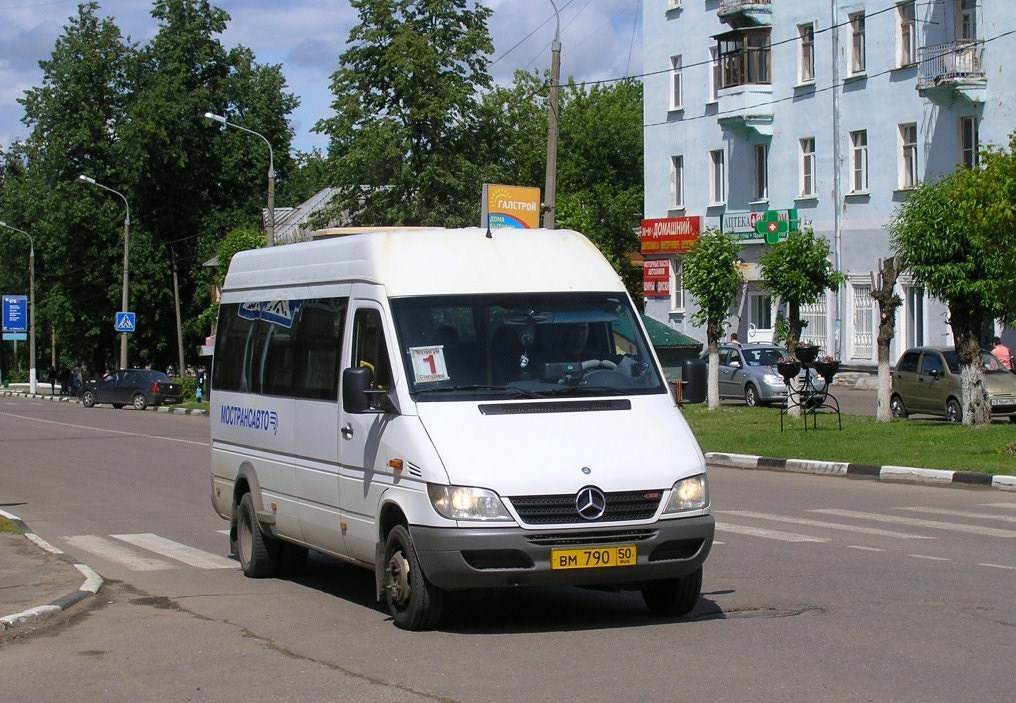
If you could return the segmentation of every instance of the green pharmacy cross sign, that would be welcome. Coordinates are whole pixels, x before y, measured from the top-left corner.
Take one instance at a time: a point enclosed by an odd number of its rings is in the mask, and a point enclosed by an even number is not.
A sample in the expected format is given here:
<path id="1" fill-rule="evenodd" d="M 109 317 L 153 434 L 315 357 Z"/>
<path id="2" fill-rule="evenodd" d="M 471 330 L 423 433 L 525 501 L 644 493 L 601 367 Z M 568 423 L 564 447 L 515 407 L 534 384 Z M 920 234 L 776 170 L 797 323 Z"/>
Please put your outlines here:
<path id="1" fill-rule="evenodd" d="M 798 225 L 798 218 L 796 209 L 786 210 L 787 215 L 786 219 L 781 219 L 779 211 L 771 210 L 766 211 L 763 218 L 757 221 L 754 226 L 756 233 L 763 236 L 767 244 L 777 244 L 782 236 L 792 231 L 797 231 Z"/>

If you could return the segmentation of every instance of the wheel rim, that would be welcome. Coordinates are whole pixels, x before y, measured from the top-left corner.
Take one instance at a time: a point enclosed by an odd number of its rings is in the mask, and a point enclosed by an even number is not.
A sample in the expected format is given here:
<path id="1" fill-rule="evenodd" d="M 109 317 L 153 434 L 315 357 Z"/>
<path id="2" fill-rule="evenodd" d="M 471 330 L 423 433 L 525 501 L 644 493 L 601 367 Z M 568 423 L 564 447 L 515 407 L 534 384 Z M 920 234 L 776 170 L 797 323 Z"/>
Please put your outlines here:
<path id="1" fill-rule="evenodd" d="M 961 418 L 962 412 L 958 404 L 954 401 L 950 401 L 947 405 L 946 410 L 946 417 L 949 422 L 959 422 Z"/>
<path id="2" fill-rule="evenodd" d="M 401 551 L 396 551 L 389 559 L 386 569 L 386 592 L 389 600 L 393 605 L 401 606 L 408 602 L 411 594 L 411 585 L 409 579 L 409 563 Z"/>
<path id="3" fill-rule="evenodd" d="M 246 564 L 250 562 L 253 546 L 252 547 L 253 538 L 251 531 L 251 524 L 244 510 L 241 514 L 238 529 L 237 540 L 238 554 L 242 564 Z"/>
<path id="4" fill-rule="evenodd" d="M 747 405 L 753 407 L 757 404 L 757 396 L 755 390 L 753 386 L 748 386 L 745 392 L 745 400 Z"/>
<path id="5" fill-rule="evenodd" d="M 146 401 L 145 401 L 144 397 L 139 394 L 135 396 L 133 400 L 133 404 L 135 408 L 141 410 L 145 409 L 146 405 Z"/>

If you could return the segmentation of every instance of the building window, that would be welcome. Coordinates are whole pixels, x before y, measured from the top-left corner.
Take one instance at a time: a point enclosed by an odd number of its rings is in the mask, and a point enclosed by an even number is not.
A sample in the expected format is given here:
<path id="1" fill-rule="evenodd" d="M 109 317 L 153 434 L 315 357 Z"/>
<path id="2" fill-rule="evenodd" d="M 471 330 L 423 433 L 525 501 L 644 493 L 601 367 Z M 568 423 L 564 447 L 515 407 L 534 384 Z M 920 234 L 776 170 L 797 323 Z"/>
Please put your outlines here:
<path id="1" fill-rule="evenodd" d="M 682 71 L 682 59 L 681 55 L 671 57 L 672 74 L 671 89 L 671 110 L 679 110 L 683 108 Z"/>
<path id="2" fill-rule="evenodd" d="M 917 36 L 915 20 L 915 0 L 911 0 L 897 5 L 898 35 L 898 49 L 897 64 L 899 68 L 914 64 L 917 60 Z"/>
<path id="3" fill-rule="evenodd" d="M 711 64 L 710 79 L 710 101 L 714 102 L 718 100 L 718 92 L 722 84 L 721 64 L 719 60 L 718 47 L 712 46 L 710 49 L 710 60 Z"/>
<path id="4" fill-rule="evenodd" d="M 968 168 L 976 168 L 979 164 L 979 154 L 978 117 L 960 117 L 961 141 L 961 164 Z"/>
<path id="5" fill-rule="evenodd" d="M 683 155 L 675 155 L 671 157 L 670 180 L 670 209 L 682 209 L 684 206 L 684 172 Z"/>
<path id="6" fill-rule="evenodd" d="M 683 311 L 685 307 L 682 274 L 682 266 L 680 257 L 673 257 L 670 261 L 670 281 L 671 311 Z"/>
<path id="7" fill-rule="evenodd" d="M 753 200 L 759 201 L 768 200 L 768 160 L 769 148 L 768 144 L 756 144 L 753 149 L 754 157 L 754 167 Z"/>
<path id="8" fill-rule="evenodd" d="M 976 15 L 977 5 L 976 0 L 959 0 L 958 5 L 957 32 L 957 39 L 963 41 L 972 41 L 977 39 L 977 28 Z"/>
<path id="9" fill-rule="evenodd" d="M 721 88 L 725 88 L 748 84 L 770 84 L 770 29 L 731 32 L 718 38 L 717 55 L 720 65 Z"/>
<path id="10" fill-rule="evenodd" d="M 853 293 L 853 332 L 851 358 L 870 360 L 874 352 L 874 308 L 875 301 L 871 296 L 872 286 L 867 283 L 856 283 L 852 285 Z"/>
<path id="11" fill-rule="evenodd" d="M 815 79 L 815 55 L 814 32 L 814 24 L 798 25 L 798 30 L 800 41 L 799 68 L 799 83 L 813 83 Z"/>
<path id="12" fill-rule="evenodd" d="M 724 153 L 722 150 L 709 151 L 710 163 L 710 204 L 713 205 L 723 204 L 726 199 L 726 193 Z"/>
<path id="13" fill-rule="evenodd" d="M 800 195 L 803 197 L 813 197 L 816 193 L 816 168 L 815 139 L 812 137 L 800 139 Z"/>
<path id="14" fill-rule="evenodd" d="M 899 125 L 899 133 L 901 149 L 900 154 L 900 163 L 899 186 L 903 189 L 908 189 L 916 187 L 918 180 L 917 141 L 917 127 L 915 123 Z"/>
<path id="15" fill-rule="evenodd" d="M 867 136 L 866 130 L 850 131 L 851 151 L 851 169 L 852 173 L 851 192 L 868 192 L 868 159 Z"/>
<path id="16" fill-rule="evenodd" d="M 851 40 L 850 73 L 855 74 L 863 73 L 865 69 L 865 16 L 863 12 L 848 14 L 850 28 Z"/>

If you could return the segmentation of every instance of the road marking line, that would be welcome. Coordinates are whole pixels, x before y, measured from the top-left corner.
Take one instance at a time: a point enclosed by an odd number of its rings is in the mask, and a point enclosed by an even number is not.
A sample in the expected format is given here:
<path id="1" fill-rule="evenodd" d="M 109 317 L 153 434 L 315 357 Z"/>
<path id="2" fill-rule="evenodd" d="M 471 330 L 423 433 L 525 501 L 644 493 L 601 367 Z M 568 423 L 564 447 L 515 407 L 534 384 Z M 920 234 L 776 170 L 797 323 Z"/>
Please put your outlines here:
<path id="1" fill-rule="evenodd" d="M 762 519 L 823 528 L 882 536 L 904 539 L 936 539 L 930 536 L 908 533 L 835 523 L 763 513 L 744 511 L 721 511 L 725 515 Z"/>
<path id="2" fill-rule="evenodd" d="M 913 554 L 909 554 L 908 556 L 919 559 L 935 561 L 947 562 L 952 560 L 942 557 L 938 557 L 927 555 Z"/>
<path id="3" fill-rule="evenodd" d="M 114 538 L 154 552 L 197 568 L 208 569 L 234 569 L 239 568 L 238 562 L 223 556 L 206 552 L 150 533 L 132 534 L 110 535 Z"/>
<path id="4" fill-rule="evenodd" d="M 172 564 L 165 561 L 145 556 L 103 537 L 92 535 L 65 536 L 62 539 L 75 548 L 82 550 L 108 560 L 121 564 L 134 571 L 155 571 L 177 568 Z"/>
<path id="5" fill-rule="evenodd" d="M 980 563 L 976 565 L 985 567 L 1006 570 L 1012 570 L 1016 571 L 1016 566 L 988 563 Z"/>
<path id="6" fill-rule="evenodd" d="M 783 541 L 790 542 L 811 542 L 822 543 L 827 542 L 830 540 L 810 536 L 774 530 L 718 522 L 714 525 L 716 530 Z"/>
<path id="7" fill-rule="evenodd" d="M 865 551 L 876 552 L 885 552 L 885 549 L 868 547 L 859 545 L 848 545 L 848 548 L 853 549 Z"/>
<path id="8" fill-rule="evenodd" d="M 809 511 L 818 513 L 850 518 L 865 519 L 873 521 L 907 525 L 975 534 L 979 536 L 988 536 L 1006 538 L 1016 538 L 1016 531 L 981 526 L 926 520 L 837 509 L 814 509 Z"/>
<path id="9" fill-rule="evenodd" d="M 900 510 L 919 512 L 955 517 L 991 520 L 1016 523 L 1016 515 L 1001 515 L 969 512 L 946 509 L 923 507 L 901 507 Z"/>

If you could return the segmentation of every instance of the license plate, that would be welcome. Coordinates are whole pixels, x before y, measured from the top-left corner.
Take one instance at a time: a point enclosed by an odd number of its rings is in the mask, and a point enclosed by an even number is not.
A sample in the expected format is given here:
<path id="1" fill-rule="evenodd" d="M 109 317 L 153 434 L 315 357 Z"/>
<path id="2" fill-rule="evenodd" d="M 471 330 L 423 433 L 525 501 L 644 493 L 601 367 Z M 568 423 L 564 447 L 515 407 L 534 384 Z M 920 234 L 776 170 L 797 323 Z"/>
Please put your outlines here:
<path id="1" fill-rule="evenodd" d="M 561 569 L 602 568 L 606 567 L 635 566 L 637 562 L 637 548 L 633 545 L 624 545 L 620 546 L 580 548 L 581 549 L 551 549 L 551 569 Z"/>

